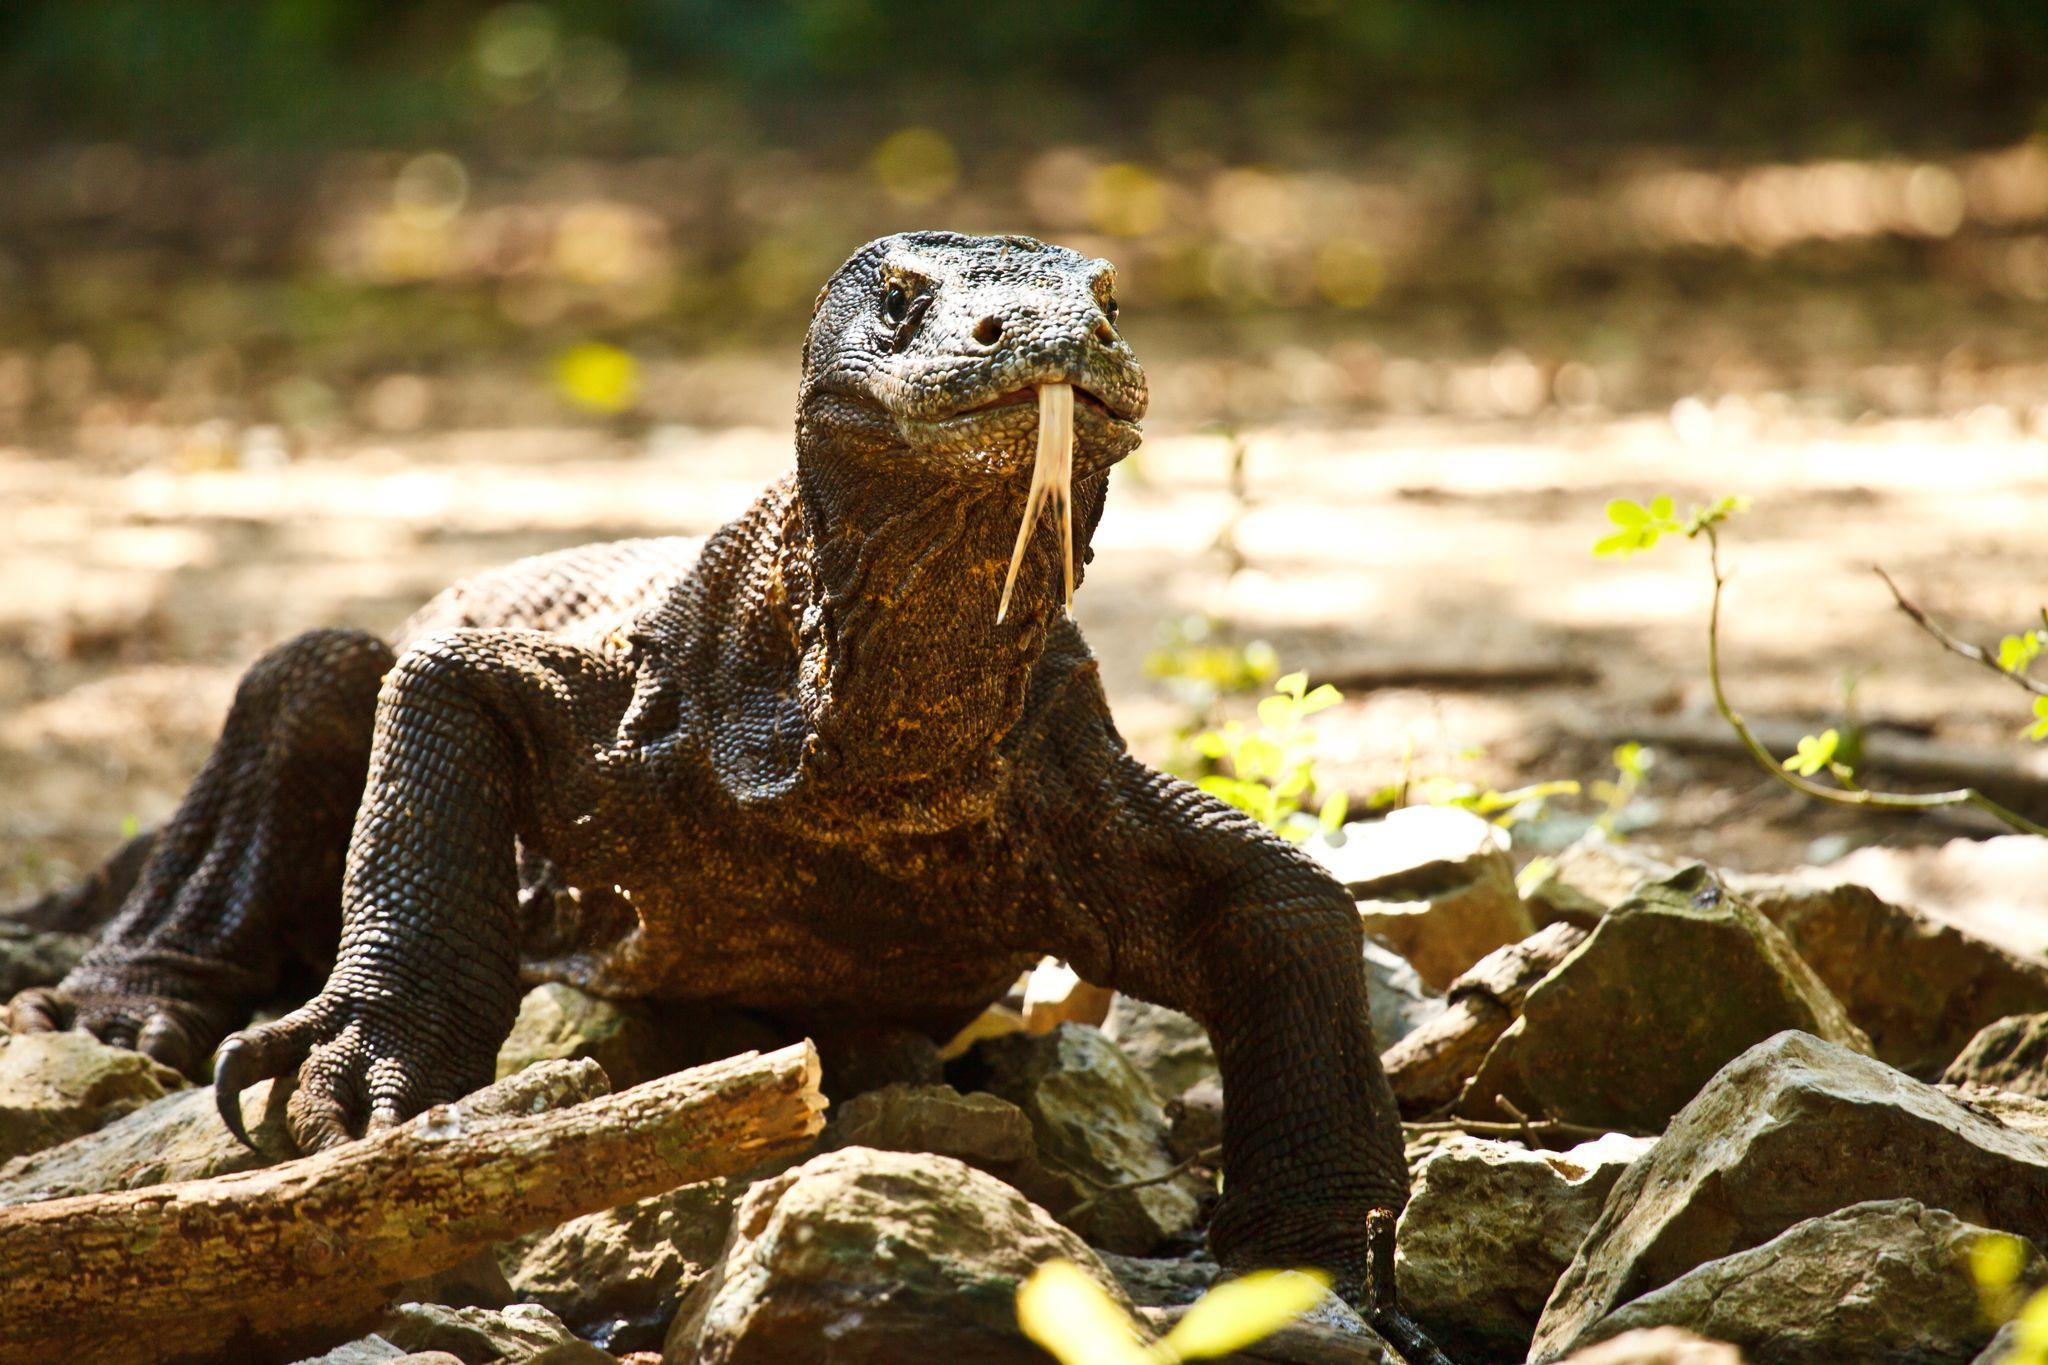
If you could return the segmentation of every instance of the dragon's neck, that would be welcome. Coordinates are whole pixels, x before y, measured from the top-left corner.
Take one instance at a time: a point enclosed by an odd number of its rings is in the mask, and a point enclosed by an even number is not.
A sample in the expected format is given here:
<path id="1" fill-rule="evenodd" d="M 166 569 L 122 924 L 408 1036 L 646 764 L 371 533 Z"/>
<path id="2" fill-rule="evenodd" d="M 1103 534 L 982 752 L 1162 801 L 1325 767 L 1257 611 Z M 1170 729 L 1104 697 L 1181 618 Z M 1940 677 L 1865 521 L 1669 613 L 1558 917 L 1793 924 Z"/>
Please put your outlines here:
<path id="1" fill-rule="evenodd" d="M 890 466 L 813 457 L 800 449 L 794 503 L 782 537 L 780 565 L 798 652 L 795 686 L 807 733 L 804 765 L 808 779 L 849 794 L 898 792 L 944 828 L 969 815 L 960 803 L 992 799 L 1001 774 L 996 748 L 1020 715 L 1029 678 L 1062 607 L 1057 544 L 1049 521 L 1034 537 L 1006 620 L 994 620 L 1026 489 L 1019 480 L 979 485 L 918 472 L 909 461 Z M 1077 561 L 1083 558 L 1102 506 L 1108 476 L 1100 473 L 1075 482 Z"/>

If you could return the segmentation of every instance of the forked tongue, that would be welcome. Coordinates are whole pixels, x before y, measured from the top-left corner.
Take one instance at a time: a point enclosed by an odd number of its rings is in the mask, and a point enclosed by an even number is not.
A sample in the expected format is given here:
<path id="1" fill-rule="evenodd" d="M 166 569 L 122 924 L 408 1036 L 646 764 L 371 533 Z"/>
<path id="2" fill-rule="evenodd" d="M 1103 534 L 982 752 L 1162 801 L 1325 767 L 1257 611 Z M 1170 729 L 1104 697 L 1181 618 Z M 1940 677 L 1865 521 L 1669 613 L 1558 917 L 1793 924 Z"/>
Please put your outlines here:
<path id="1" fill-rule="evenodd" d="M 1049 507 L 1057 514 L 1062 560 L 1065 605 L 1071 609 L 1074 586 L 1071 490 L 1072 479 L 1074 400 L 1072 386 L 1066 383 L 1045 383 L 1038 386 L 1039 426 L 1032 478 L 995 620 L 1000 624 L 1004 620 L 1024 555 L 1042 513 Z"/>

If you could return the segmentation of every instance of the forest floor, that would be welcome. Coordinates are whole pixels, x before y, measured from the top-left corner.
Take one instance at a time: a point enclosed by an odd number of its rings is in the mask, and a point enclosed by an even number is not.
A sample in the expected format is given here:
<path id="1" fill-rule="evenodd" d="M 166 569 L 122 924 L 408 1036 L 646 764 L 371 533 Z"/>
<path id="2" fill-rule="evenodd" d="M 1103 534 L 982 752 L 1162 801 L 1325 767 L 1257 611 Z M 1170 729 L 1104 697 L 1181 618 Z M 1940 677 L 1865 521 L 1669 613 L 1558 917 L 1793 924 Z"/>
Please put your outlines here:
<path id="1" fill-rule="evenodd" d="M 1636 415 L 1548 412 L 1522 420 L 1413 416 L 1244 426 L 1234 438 L 1176 420 L 1174 394 L 1189 378 L 1170 363 L 1157 367 L 1147 446 L 1119 472 L 1077 609 L 1128 737 L 1144 757 L 1166 760 L 1189 708 L 1146 664 L 1172 622 L 1205 617 L 1227 638 L 1271 641 L 1283 665 L 1339 682 L 1346 701 L 1316 721 L 1319 777 L 1361 795 L 1410 777 L 1448 777 L 1488 786 L 1611 776 L 1610 749 L 1628 739 L 1713 728 L 1704 663 L 1710 580 L 1703 544 L 1669 543 L 1625 562 L 1592 557 L 1608 499 L 1670 493 L 1683 506 L 1733 492 L 1754 500 L 1725 536 L 1731 580 L 1723 639 L 1731 691 L 1748 714 L 1816 730 L 1842 721 L 1847 677 L 1861 723 L 2019 758 L 2024 699 L 1998 680 L 1942 652 L 1895 611 L 1874 562 L 1966 637 L 1991 640 L 2036 620 L 2048 580 L 2048 442 L 2000 409 L 1944 418 L 1839 420 L 1731 398 Z M 387 632 L 444 583 L 511 558 L 593 539 L 713 530 L 791 462 L 785 412 L 793 358 L 710 361 L 701 380 L 720 413 L 694 424 L 483 427 L 335 438 L 281 455 L 245 438 L 142 431 L 110 451 L 64 434 L 0 447 L 0 793 L 0 894 L 10 898 L 77 874 L 132 826 L 162 820 L 210 746 L 239 674 L 266 646 L 312 626 L 344 623 Z M 1653 844 L 1753 871 L 1787 867 L 1868 843 L 1937 841 L 1968 826 L 1816 809 L 1740 760 L 1657 745 L 1657 758 L 1625 823 Z M 1519 837 L 1523 849 L 1562 837 L 1597 803 L 1566 798 Z M 1242 494 L 1232 491 L 1232 439 L 1243 444 Z"/>

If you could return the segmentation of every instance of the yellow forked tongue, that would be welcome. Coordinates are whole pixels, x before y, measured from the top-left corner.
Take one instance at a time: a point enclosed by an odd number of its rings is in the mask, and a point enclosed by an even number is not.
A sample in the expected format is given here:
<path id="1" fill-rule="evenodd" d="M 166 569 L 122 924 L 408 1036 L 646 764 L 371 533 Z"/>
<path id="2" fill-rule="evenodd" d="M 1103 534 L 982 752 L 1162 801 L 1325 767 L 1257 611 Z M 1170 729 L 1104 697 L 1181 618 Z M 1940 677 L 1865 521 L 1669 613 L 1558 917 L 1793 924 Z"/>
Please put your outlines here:
<path id="1" fill-rule="evenodd" d="M 1072 387 L 1064 382 L 1038 385 L 1039 421 L 1037 445 L 1032 479 L 996 616 L 999 625 L 1005 617 L 1024 554 L 1043 510 L 1050 504 L 1057 515 L 1062 557 L 1065 605 L 1071 609 L 1074 581 L 1071 491 L 1072 477 L 1074 399 Z"/>

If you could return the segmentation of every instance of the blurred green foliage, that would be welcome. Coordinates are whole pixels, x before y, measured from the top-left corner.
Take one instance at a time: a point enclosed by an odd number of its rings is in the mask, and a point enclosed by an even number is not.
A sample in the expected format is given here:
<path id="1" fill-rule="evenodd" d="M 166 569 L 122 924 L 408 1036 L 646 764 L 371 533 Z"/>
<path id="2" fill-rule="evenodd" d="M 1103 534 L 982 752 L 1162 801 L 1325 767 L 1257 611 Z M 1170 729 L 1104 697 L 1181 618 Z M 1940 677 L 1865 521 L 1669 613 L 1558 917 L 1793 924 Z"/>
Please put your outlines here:
<path id="1" fill-rule="evenodd" d="M 347 144 L 434 137 L 503 123 L 511 106 L 548 107 L 565 120 L 521 131 L 545 140 L 588 138 L 607 148 L 685 149 L 707 133 L 751 124 L 769 138 L 863 136 L 914 118 L 959 137 L 1148 139 L 1155 147 L 1236 151 L 1297 132 L 1355 128 L 1375 133 L 1506 125 L 1539 134 L 1563 117 L 1585 132 L 1778 146 L 1847 140 L 1969 130 L 2011 138 L 2037 125 L 2048 86 L 2048 7 L 2030 0 L 1723 0 L 1718 3 L 1588 0 L 1541 6 L 1498 0 L 1144 0 L 963 6 L 934 0 L 579 0 L 495 5 L 475 0 L 14 0 L 0 9 L 0 129 L 27 141 L 58 131 L 176 146 L 244 142 Z"/>

